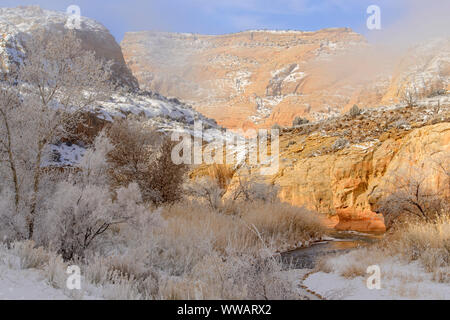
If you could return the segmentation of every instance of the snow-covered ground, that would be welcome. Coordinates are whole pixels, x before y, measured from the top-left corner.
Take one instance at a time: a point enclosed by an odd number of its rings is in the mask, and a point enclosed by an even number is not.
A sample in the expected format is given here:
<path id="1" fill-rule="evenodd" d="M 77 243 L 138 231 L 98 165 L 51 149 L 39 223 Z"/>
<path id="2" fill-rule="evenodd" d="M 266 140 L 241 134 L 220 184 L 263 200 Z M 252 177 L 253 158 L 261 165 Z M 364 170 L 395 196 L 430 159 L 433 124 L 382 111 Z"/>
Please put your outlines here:
<path id="1" fill-rule="evenodd" d="M 49 285 L 42 271 L 34 269 L 23 270 L 17 269 L 13 269 L 0 263 L 0 300 L 64 300 L 69 299 L 61 289 L 57 289 Z"/>
<path id="2" fill-rule="evenodd" d="M 48 146 L 48 149 L 42 162 L 42 167 L 52 166 L 57 167 L 73 166 L 79 163 L 81 159 L 86 151 L 86 149 L 82 147 L 75 144 L 67 143 L 62 143 L 55 145 L 53 144 Z"/>
<path id="3" fill-rule="evenodd" d="M 30 261 L 31 255 L 27 256 L 19 254 L 15 249 L 7 249 L 4 245 L 0 244 L 0 300 L 67 300 L 72 299 L 95 300 L 104 299 L 105 296 L 114 298 L 116 288 L 109 289 L 91 284 L 81 274 L 81 290 L 74 289 L 70 290 L 66 287 L 66 282 L 69 276 L 66 272 L 66 264 L 58 264 L 55 259 L 50 267 L 49 263 L 39 268 L 22 268 L 23 260 Z M 52 281 L 49 279 L 53 277 Z"/>
<path id="4" fill-rule="evenodd" d="M 432 280 L 432 275 L 428 273 L 417 263 L 404 264 L 394 259 L 389 259 L 379 264 L 381 272 L 381 289 L 368 289 L 367 284 L 367 280 L 370 275 L 351 278 L 346 278 L 335 272 L 330 273 L 318 272 L 309 275 L 303 283 L 307 287 L 311 290 L 319 294 L 326 299 L 335 300 L 375 300 L 420 299 L 433 299 L 446 300 L 450 299 L 450 285 L 445 283 L 439 283 Z"/>
<path id="5" fill-rule="evenodd" d="M 426 299 L 441 299 L 446 300 L 450 299 L 450 288 L 449 284 L 433 281 L 432 275 L 428 273 L 417 263 L 405 264 L 394 258 L 389 258 L 380 263 L 381 275 L 381 289 L 368 289 L 366 284 L 368 276 L 359 276 L 347 278 L 339 275 L 339 268 L 330 273 L 322 272 L 310 273 L 314 270 L 306 269 L 294 269 L 282 272 L 284 277 L 288 279 L 297 290 L 302 299 L 357 300 Z M 14 251 L 1 247 L 0 252 L 0 300 L 54 300 L 83 299 L 90 300 L 95 299 L 124 298 L 120 293 L 123 287 L 107 287 L 97 286 L 86 282 L 82 277 L 82 291 L 62 289 L 61 282 L 57 287 L 50 284 L 48 266 L 38 269 L 22 269 L 20 259 Z M 347 259 L 345 254 L 335 258 L 335 263 Z M 67 276 L 64 272 L 60 271 L 59 276 L 63 275 L 63 284 Z"/>

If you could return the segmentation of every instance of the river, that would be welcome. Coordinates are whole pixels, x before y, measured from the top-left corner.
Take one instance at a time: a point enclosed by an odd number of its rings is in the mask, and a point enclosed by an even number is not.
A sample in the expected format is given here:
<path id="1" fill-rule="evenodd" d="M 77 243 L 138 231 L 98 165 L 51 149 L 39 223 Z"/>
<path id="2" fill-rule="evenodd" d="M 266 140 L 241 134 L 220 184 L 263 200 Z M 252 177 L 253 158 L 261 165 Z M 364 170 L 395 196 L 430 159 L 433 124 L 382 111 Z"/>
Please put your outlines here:
<path id="1" fill-rule="evenodd" d="M 317 242 L 306 248 L 301 248 L 286 252 L 281 255 L 284 263 L 289 264 L 291 268 L 306 269 L 313 269 L 319 258 L 327 255 L 341 252 L 344 253 L 356 248 L 376 242 L 383 238 L 383 233 L 365 233 L 350 231 L 334 231 L 323 241 Z"/>

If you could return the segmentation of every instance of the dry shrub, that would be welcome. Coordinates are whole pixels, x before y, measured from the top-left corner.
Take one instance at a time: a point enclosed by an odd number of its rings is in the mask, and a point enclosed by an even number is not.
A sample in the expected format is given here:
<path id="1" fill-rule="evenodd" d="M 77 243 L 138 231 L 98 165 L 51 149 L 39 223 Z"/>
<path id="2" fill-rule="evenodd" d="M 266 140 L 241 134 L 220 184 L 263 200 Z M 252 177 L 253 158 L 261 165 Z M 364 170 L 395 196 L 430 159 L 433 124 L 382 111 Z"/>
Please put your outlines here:
<path id="1" fill-rule="evenodd" d="M 292 125 L 293 127 L 298 126 L 299 126 L 309 123 L 309 120 L 298 116 L 294 118 Z"/>
<path id="2" fill-rule="evenodd" d="M 210 210 L 217 212 L 223 210 L 224 203 L 223 201 L 223 197 L 226 191 L 225 189 L 221 188 L 218 182 L 212 178 L 208 176 L 199 178 L 193 181 L 187 181 L 184 185 L 184 191 L 185 195 L 194 199 L 194 201 L 199 201 L 209 206 Z"/>
<path id="3" fill-rule="evenodd" d="M 208 207 L 193 203 L 181 203 L 164 208 L 163 215 L 168 223 L 162 228 L 153 230 L 146 238 L 139 236 L 140 242 L 135 249 L 128 249 L 122 254 L 117 253 L 113 256 L 107 257 L 96 256 L 86 259 L 89 263 L 82 269 L 88 280 L 104 288 L 105 297 L 113 299 L 277 299 L 298 298 L 290 282 L 282 277 L 282 263 L 271 256 L 271 252 L 264 255 L 261 249 L 266 248 L 264 244 L 247 222 L 240 218 L 213 212 Z"/>
<path id="4" fill-rule="evenodd" d="M 109 173 L 111 184 L 113 188 L 125 187 L 134 181 L 138 184 L 142 193 L 143 200 L 146 202 L 151 202 L 155 204 L 171 203 L 179 200 L 182 195 L 181 188 L 187 168 L 185 164 L 175 165 L 171 158 L 171 153 L 175 143 L 170 140 L 170 137 L 160 134 L 153 128 L 146 125 L 142 120 L 131 118 L 114 122 L 107 131 L 108 136 L 115 148 L 108 153 L 108 159 L 112 167 Z"/>
<path id="5" fill-rule="evenodd" d="M 227 190 L 229 184 L 235 173 L 235 170 L 231 167 L 226 165 L 220 164 L 214 164 L 208 168 L 208 174 L 218 185 L 221 189 L 226 190 Z"/>
<path id="6" fill-rule="evenodd" d="M 93 255 L 87 259 L 88 263 L 84 265 L 84 267 L 82 271 L 85 275 L 86 280 L 95 285 L 100 285 L 106 283 L 108 280 L 109 265 L 108 264 L 108 258 L 97 255 Z"/>
<path id="7" fill-rule="evenodd" d="M 117 229 L 115 237 L 104 243 L 104 250 L 86 255 L 84 259 L 74 262 L 82 268 L 83 288 L 92 288 L 106 299 L 286 299 L 299 298 L 291 282 L 284 276 L 282 262 L 273 256 L 275 243 L 282 244 L 286 241 L 300 241 L 321 235 L 315 220 L 310 218 L 308 213 L 301 209 L 291 208 L 286 204 L 249 203 L 240 217 L 214 212 L 207 206 L 192 202 L 184 202 L 165 207 L 162 213 L 166 223 L 155 228 L 153 219 L 142 219 L 137 223 L 124 225 Z M 57 288 L 63 286 L 65 264 L 59 255 L 48 254 L 42 249 L 35 249 L 31 242 L 18 245 L 25 252 L 20 254 L 27 261 L 26 265 L 38 266 L 47 270 L 46 274 L 50 283 Z M 277 229 L 271 225 L 281 223 Z M 149 227 L 142 226 L 149 223 Z"/>
<path id="8" fill-rule="evenodd" d="M 290 282 L 283 278 L 281 274 L 281 263 L 275 259 L 265 259 L 248 255 L 230 255 L 226 260 L 218 256 L 211 255 L 205 256 L 201 263 L 197 264 L 189 275 L 183 278 L 173 277 L 164 280 L 160 289 L 160 294 L 163 299 L 243 299 L 260 300 L 269 299 L 273 300 L 286 299 L 296 299 L 300 298 L 293 288 Z"/>
<path id="9" fill-rule="evenodd" d="M 120 272 L 115 272 L 110 275 L 111 283 L 107 284 L 105 290 L 104 295 L 105 299 L 112 300 L 139 300 L 143 298 L 139 292 L 137 287 L 138 285 L 137 281 L 135 281 L 134 277 L 123 276 Z"/>
<path id="10" fill-rule="evenodd" d="M 450 209 L 450 162 L 446 159 L 429 159 L 433 173 L 437 176 L 442 177 L 439 184 L 431 186 L 429 182 L 429 174 L 426 175 L 421 167 L 411 166 L 411 172 L 404 170 L 391 178 L 390 186 L 385 191 L 388 195 L 377 202 L 377 211 L 383 213 L 388 229 L 398 224 L 411 222 L 426 223 L 433 223 L 437 221 L 448 213 Z"/>
<path id="11" fill-rule="evenodd" d="M 235 215 L 241 215 L 242 208 L 246 207 L 248 204 L 257 202 L 264 203 L 274 203 L 279 202 L 278 194 L 279 190 L 278 186 L 264 182 L 261 177 L 255 176 L 239 176 L 231 182 L 230 177 L 235 173 L 223 166 L 221 167 L 217 166 L 210 169 L 214 174 L 203 176 L 187 181 L 184 185 L 184 190 L 186 194 L 192 200 L 199 201 L 207 204 L 213 211 L 223 213 Z"/>
<path id="12" fill-rule="evenodd" d="M 255 202 L 255 201 L 271 203 L 278 202 L 279 200 L 278 195 L 279 191 L 279 187 L 273 184 L 269 184 L 263 181 L 261 177 L 255 176 L 251 176 L 247 174 L 243 176 L 238 176 L 236 184 L 230 194 L 229 198 L 236 203 L 237 207 L 243 204 L 243 202 Z"/>
<path id="13" fill-rule="evenodd" d="M 172 151 L 177 142 L 172 142 L 169 136 L 164 136 L 158 150 L 155 162 L 152 164 L 153 170 L 149 184 L 158 194 L 160 200 L 155 202 L 157 204 L 172 203 L 181 199 L 182 195 L 182 185 L 185 179 L 185 175 L 188 169 L 187 165 L 183 164 L 178 165 L 173 162 L 171 156 Z"/>
<path id="14" fill-rule="evenodd" d="M 256 227 L 264 239 L 268 239 L 278 247 L 284 244 L 296 244 L 300 241 L 307 241 L 320 238 L 324 234 L 325 229 L 318 215 L 304 208 L 294 207 L 285 203 L 272 203 L 257 202 L 244 207 L 242 217 L 248 224 Z"/>
<path id="15" fill-rule="evenodd" d="M 360 115 L 361 114 L 361 110 L 360 109 L 357 105 L 353 105 L 353 107 L 349 110 L 348 115 L 350 115 L 350 117 L 354 118 Z"/>
<path id="16" fill-rule="evenodd" d="M 411 108 L 417 106 L 417 104 L 419 99 L 418 95 L 419 96 L 417 88 L 413 87 L 414 88 L 408 88 L 404 89 L 400 96 L 400 102 Z"/>
<path id="17" fill-rule="evenodd" d="M 182 236 L 198 236 L 212 242 L 216 250 L 224 251 L 230 247 L 243 251 L 247 250 L 255 252 L 266 247 L 277 249 L 286 244 L 294 245 L 300 242 L 319 238 L 324 234 L 325 230 L 318 216 L 303 208 L 294 207 L 284 203 L 266 203 L 261 201 L 250 203 L 242 203 L 240 210 L 240 216 L 222 214 L 213 212 L 207 207 L 194 203 L 184 203 L 165 208 L 164 215 L 168 220 L 168 226 L 165 232 L 172 233 L 173 239 Z"/>
<path id="18" fill-rule="evenodd" d="M 20 260 L 20 269 L 40 268 L 44 266 L 48 263 L 49 259 L 49 253 L 42 247 L 36 247 L 34 242 L 29 240 L 21 242 L 17 242 L 13 244 L 13 250 Z"/>
<path id="19" fill-rule="evenodd" d="M 430 223 L 423 223 L 419 222 L 411 223 L 405 225 L 394 232 L 386 240 L 386 246 L 392 254 L 399 255 L 407 261 L 419 261 L 427 271 L 435 274 L 435 280 L 442 282 L 450 282 L 450 215 L 441 216 L 437 221 Z"/>
<path id="20" fill-rule="evenodd" d="M 67 276 L 66 271 L 68 265 L 64 261 L 61 255 L 51 252 L 50 251 L 49 256 L 48 264 L 46 270 L 46 276 L 49 283 L 51 285 L 55 288 L 59 288 L 64 289 L 66 288 L 66 282 Z"/>
<path id="21" fill-rule="evenodd" d="M 337 255 L 320 259 L 316 266 L 316 270 L 329 273 L 332 272 L 336 272 L 342 276 L 348 278 L 352 278 L 360 276 L 365 276 L 367 275 L 366 271 L 368 266 L 380 264 L 388 258 L 388 256 L 382 248 L 375 246 L 372 247 L 362 248 L 355 250 L 343 255 Z"/>
<path id="22" fill-rule="evenodd" d="M 406 223 L 387 234 L 385 238 L 380 242 L 367 247 L 358 249 L 346 254 L 338 256 L 324 258 L 317 264 L 316 269 L 327 273 L 336 272 L 341 275 L 348 278 L 352 278 L 366 275 L 366 268 L 371 265 L 381 265 L 385 262 L 387 263 L 383 266 L 388 269 L 391 264 L 418 262 L 425 270 L 433 275 L 434 281 L 445 283 L 450 283 L 450 216 L 446 215 L 434 222 L 426 223 L 420 221 Z M 405 274 L 384 272 L 384 276 L 401 278 L 404 281 L 410 281 L 411 275 Z M 421 274 L 415 274 L 413 280 L 420 280 Z"/>

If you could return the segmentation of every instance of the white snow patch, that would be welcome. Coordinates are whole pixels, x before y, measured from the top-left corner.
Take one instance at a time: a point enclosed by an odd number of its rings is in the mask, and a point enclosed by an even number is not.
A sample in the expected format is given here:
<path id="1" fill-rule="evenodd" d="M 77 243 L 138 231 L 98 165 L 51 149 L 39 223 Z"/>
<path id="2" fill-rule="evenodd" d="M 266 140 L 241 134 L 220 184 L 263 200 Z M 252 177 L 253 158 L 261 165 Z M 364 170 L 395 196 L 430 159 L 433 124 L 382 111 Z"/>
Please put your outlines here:
<path id="1" fill-rule="evenodd" d="M 73 166 L 79 163 L 84 154 L 86 149 L 82 147 L 75 144 L 62 143 L 58 145 L 49 145 L 46 153 L 45 151 L 46 157 L 41 165 L 41 166 L 45 167 L 50 166 L 58 167 Z"/>
<path id="2" fill-rule="evenodd" d="M 69 299 L 63 292 L 62 290 L 55 289 L 48 284 L 41 271 L 35 269 L 21 270 L 17 270 L 11 269 L 4 265 L 0 265 L 0 300 L 65 300 Z"/>
<path id="3" fill-rule="evenodd" d="M 369 274 L 365 277 L 360 276 L 353 278 L 346 278 L 338 274 L 338 270 L 333 271 L 332 273 L 318 272 L 311 275 L 303 282 L 309 288 L 327 299 L 340 300 L 371 300 L 388 299 L 392 300 L 407 299 L 450 299 L 450 286 L 445 283 L 439 283 L 432 280 L 432 275 L 428 273 L 416 262 L 406 264 L 399 261 L 394 258 L 391 258 L 379 263 L 381 274 L 381 289 L 368 289 L 366 284 Z M 347 260 L 346 254 L 337 258 L 336 263 L 341 259 Z"/>

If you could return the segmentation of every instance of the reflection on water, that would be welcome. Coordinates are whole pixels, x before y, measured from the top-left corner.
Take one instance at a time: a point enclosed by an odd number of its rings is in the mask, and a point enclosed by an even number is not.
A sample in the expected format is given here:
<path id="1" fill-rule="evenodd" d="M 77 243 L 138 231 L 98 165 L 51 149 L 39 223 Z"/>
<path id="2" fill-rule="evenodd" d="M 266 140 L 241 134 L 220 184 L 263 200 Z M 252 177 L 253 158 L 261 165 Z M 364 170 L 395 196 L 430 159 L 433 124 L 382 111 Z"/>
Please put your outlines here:
<path id="1" fill-rule="evenodd" d="M 313 268 L 320 257 L 330 254 L 340 252 L 344 253 L 356 248 L 370 244 L 380 240 L 384 235 L 381 233 L 362 233 L 350 231 L 336 231 L 330 234 L 330 238 L 325 241 L 313 244 L 311 247 L 306 248 L 302 248 L 281 254 L 284 262 L 291 265 L 296 268 Z"/>

